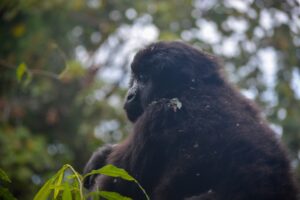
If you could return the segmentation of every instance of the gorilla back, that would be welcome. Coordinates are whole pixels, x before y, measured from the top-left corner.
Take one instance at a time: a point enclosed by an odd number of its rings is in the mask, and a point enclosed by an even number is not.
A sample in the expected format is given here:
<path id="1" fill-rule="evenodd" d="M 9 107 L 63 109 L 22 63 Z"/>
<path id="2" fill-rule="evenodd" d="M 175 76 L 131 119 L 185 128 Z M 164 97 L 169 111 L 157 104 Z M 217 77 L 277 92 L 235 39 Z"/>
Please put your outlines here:
<path id="1" fill-rule="evenodd" d="M 137 53 L 131 65 L 132 73 L 132 78 L 124 107 L 129 119 L 133 124 L 133 131 L 126 140 L 116 146 L 107 146 L 97 151 L 86 166 L 86 172 L 109 163 L 125 169 L 139 181 L 152 200 L 210 199 L 215 200 L 297 200 L 297 191 L 285 150 L 276 138 L 274 134 L 253 103 L 245 98 L 231 85 L 227 82 L 222 73 L 222 68 L 213 57 L 181 42 L 158 42 L 148 46 Z M 86 185 L 92 190 L 98 189 L 117 192 L 138 200 L 146 198 L 134 183 L 99 175 L 90 179 Z M 100 165 L 97 160 L 101 161 Z"/>

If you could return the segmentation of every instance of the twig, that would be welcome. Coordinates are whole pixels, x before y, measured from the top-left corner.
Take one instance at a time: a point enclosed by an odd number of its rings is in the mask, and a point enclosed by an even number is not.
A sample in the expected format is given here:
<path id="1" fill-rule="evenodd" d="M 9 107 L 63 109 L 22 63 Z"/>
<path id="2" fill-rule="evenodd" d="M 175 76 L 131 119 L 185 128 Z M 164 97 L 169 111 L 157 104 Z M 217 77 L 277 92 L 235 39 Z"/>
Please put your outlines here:
<path id="1" fill-rule="evenodd" d="M 27 67 L 27 72 L 32 75 L 42 75 L 53 79 L 60 80 L 58 75 L 54 73 L 38 69 L 28 69 Z M 4 67 L 10 69 L 16 70 L 17 68 L 17 66 L 11 64 L 2 59 L 0 59 L 0 67 Z"/>

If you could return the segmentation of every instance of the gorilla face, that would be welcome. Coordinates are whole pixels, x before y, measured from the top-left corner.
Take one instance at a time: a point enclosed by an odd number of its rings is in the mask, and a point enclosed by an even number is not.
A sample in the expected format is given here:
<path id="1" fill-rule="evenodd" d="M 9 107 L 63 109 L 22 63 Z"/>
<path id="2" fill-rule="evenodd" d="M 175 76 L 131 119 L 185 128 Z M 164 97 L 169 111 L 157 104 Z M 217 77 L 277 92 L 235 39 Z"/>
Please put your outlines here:
<path id="1" fill-rule="evenodd" d="M 142 75 L 144 74 L 136 74 L 138 75 L 133 74 L 132 77 L 131 81 L 130 88 L 128 91 L 124 106 L 124 108 L 126 111 L 128 119 L 132 122 L 135 122 L 137 119 L 143 112 L 146 106 L 147 101 L 148 97 L 151 92 L 152 88 L 152 80 L 150 79 L 148 74 Z"/>
<path id="2" fill-rule="evenodd" d="M 135 122 L 151 102 L 164 98 L 179 98 L 183 92 L 192 88 L 194 89 L 201 86 L 201 84 L 213 83 L 213 82 L 217 83 L 219 79 L 215 63 L 215 61 L 209 59 L 209 57 L 196 49 L 179 42 L 173 42 L 171 46 L 166 42 L 161 42 L 150 45 L 137 53 L 131 65 L 132 76 L 131 74 L 130 88 L 128 91 L 124 106 L 127 116 L 131 122 Z M 203 59 L 193 59 L 194 57 L 199 58 L 203 57 Z"/>

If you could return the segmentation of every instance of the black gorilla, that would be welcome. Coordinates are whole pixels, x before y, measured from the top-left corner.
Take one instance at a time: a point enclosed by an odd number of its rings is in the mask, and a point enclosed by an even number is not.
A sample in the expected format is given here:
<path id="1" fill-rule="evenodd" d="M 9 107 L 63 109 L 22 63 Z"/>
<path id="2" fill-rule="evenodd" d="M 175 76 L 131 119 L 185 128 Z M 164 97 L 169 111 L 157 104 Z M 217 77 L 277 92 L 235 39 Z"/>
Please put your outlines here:
<path id="1" fill-rule="evenodd" d="M 296 200 L 297 192 L 290 168 L 289 162 L 283 148 L 252 102 L 248 101 L 231 85 L 223 78 L 222 70 L 213 57 L 181 42 L 158 42 L 148 46 L 137 53 L 132 63 L 132 78 L 124 108 L 130 121 L 134 123 L 133 131 L 126 140 L 119 144 L 114 146 L 109 145 L 95 152 L 85 168 L 85 173 L 109 163 L 124 169 L 137 179 L 147 192 L 152 200 L 178 200 L 187 199 L 202 200 L 206 199 L 219 200 Z M 115 191 L 137 200 L 146 199 L 134 183 L 100 175 L 86 180 L 85 186 L 92 190 L 99 189 L 109 191 Z"/>

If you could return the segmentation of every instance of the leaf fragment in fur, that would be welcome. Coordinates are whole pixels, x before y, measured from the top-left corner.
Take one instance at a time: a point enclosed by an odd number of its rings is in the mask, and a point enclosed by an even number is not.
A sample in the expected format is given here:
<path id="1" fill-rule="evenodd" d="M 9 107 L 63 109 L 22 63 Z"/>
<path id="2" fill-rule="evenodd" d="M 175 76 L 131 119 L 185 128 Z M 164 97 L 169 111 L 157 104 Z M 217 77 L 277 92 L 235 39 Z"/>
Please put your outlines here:
<path id="1" fill-rule="evenodd" d="M 175 112 L 180 109 L 182 108 L 182 104 L 179 100 L 178 98 L 172 98 L 174 99 L 170 99 L 170 101 L 169 106 L 173 108 L 174 112 Z"/>

